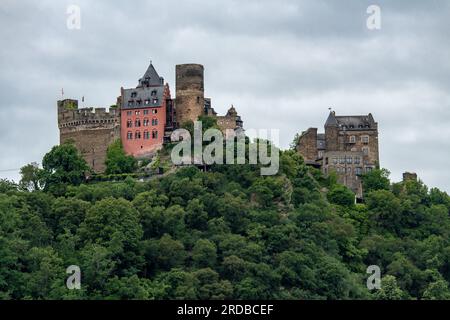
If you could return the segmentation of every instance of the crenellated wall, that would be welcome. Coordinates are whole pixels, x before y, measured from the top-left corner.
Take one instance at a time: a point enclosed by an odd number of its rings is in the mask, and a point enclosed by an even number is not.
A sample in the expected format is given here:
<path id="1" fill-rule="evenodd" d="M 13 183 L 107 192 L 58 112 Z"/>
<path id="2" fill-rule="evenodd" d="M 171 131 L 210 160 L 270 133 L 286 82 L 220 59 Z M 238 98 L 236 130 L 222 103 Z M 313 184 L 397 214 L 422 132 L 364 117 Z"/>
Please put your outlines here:
<path id="1" fill-rule="evenodd" d="M 103 172 L 105 169 L 106 152 L 109 145 L 120 137 L 120 115 L 119 110 L 111 109 L 107 113 L 106 108 L 84 108 L 78 109 L 78 100 L 66 99 L 58 102 L 58 124 L 60 131 L 60 143 L 72 140 L 90 167 L 96 172 Z"/>

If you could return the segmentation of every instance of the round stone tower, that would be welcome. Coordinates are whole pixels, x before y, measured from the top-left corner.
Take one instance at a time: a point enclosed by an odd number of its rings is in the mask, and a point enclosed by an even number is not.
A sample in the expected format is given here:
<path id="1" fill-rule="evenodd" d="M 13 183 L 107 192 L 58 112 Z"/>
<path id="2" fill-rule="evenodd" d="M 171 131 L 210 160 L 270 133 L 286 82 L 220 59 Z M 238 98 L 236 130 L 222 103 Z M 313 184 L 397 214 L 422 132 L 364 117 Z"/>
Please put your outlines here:
<path id="1" fill-rule="evenodd" d="M 176 96 L 175 103 L 177 124 L 180 126 L 189 120 L 194 121 L 198 119 L 198 117 L 204 113 L 204 67 L 199 64 L 182 64 L 180 65 L 176 65 Z"/>

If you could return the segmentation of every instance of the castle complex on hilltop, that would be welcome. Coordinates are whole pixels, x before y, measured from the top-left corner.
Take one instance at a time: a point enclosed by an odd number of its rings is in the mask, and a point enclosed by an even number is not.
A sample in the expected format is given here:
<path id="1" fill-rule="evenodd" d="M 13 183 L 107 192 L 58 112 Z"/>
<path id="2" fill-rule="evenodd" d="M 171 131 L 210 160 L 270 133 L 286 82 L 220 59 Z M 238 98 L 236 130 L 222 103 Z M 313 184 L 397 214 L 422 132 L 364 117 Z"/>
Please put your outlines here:
<path id="1" fill-rule="evenodd" d="M 232 105 L 225 116 L 218 116 L 211 105 L 211 99 L 204 96 L 204 67 L 198 64 L 184 64 L 176 66 L 176 98 L 172 98 L 169 86 L 150 63 L 148 68 L 135 88 L 126 89 L 122 88 L 116 106 L 111 106 L 108 113 L 105 108 L 78 108 L 78 100 L 66 99 L 58 101 L 58 123 L 60 131 L 60 144 L 71 139 L 90 167 L 96 172 L 104 172 L 107 147 L 116 140 L 121 139 L 125 152 L 137 158 L 151 157 L 166 142 L 170 142 L 170 136 L 173 131 L 189 121 L 196 121 L 199 116 L 206 115 L 216 118 L 218 126 L 224 133 L 227 129 L 238 130 L 243 129 L 243 122 Z M 331 111 L 325 124 L 325 133 L 318 133 L 317 128 L 310 128 L 302 133 L 297 142 L 297 150 L 303 156 L 305 163 L 321 169 L 325 175 L 333 171 L 337 173 L 338 181 L 353 190 L 359 199 L 363 196 L 360 175 L 379 166 L 378 126 L 371 114 L 360 116 L 337 116 Z"/>
<path id="2" fill-rule="evenodd" d="M 150 65 L 136 87 L 128 89 L 121 88 L 121 94 L 117 99 L 117 104 L 107 112 L 105 108 L 78 108 L 78 100 L 66 99 L 57 102 L 58 110 L 58 124 L 60 132 L 60 144 L 71 139 L 91 168 L 96 172 L 103 172 L 105 168 L 106 152 L 109 145 L 120 138 L 126 153 L 138 158 L 149 157 L 162 147 L 164 142 L 169 142 L 171 132 L 188 121 L 196 121 L 200 115 L 214 116 L 221 131 L 242 129 L 243 122 L 232 105 L 225 116 L 218 116 L 211 105 L 211 98 L 204 98 L 204 69 L 202 65 L 196 64 L 184 64 L 176 66 L 176 99 L 172 99 L 169 86 L 150 63 Z"/>
<path id="3" fill-rule="evenodd" d="M 339 182 L 353 190 L 358 198 L 362 198 L 362 187 L 360 175 L 370 171 L 379 166 L 378 125 L 371 114 L 359 116 L 336 116 L 334 111 L 330 113 L 325 123 L 325 133 L 318 133 L 317 128 L 310 128 L 302 133 L 298 140 L 297 147 L 298 152 L 303 156 L 305 163 L 321 169 L 326 175 L 332 171 L 336 172 Z"/>

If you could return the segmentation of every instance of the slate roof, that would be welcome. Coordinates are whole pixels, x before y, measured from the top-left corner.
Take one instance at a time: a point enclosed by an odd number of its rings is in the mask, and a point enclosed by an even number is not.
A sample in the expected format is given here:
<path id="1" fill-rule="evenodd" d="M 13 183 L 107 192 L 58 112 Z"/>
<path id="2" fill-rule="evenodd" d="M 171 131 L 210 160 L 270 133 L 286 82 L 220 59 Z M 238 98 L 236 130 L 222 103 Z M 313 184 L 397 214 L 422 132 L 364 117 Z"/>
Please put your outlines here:
<path id="1" fill-rule="evenodd" d="M 141 79 L 140 77 L 139 82 L 136 88 L 128 89 L 123 89 L 122 106 L 123 109 L 128 109 L 148 107 L 161 107 L 163 102 L 164 96 L 164 79 L 159 76 L 151 62 L 149 66 Z"/>
<path id="2" fill-rule="evenodd" d="M 375 124 L 372 114 L 364 115 L 340 116 L 336 116 L 334 112 L 330 112 L 330 113 L 324 126 L 338 126 L 342 128 L 350 130 L 354 129 L 355 130 L 362 129 L 373 128 Z"/>
<path id="3" fill-rule="evenodd" d="M 158 107 L 162 106 L 163 100 L 164 86 L 156 86 L 152 87 L 138 87 L 135 89 L 125 89 L 123 93 L 123 102 L 122 109 L 129 109 L 147 107 Z"/>
<path id="4" fill-rule="evenodd" d="M 164 84 L 164 80 L 163 78 L 159 76 L 151 62 L 150 63 L 150 64 L 143 76 L 143 77 L 139 79 L 139 83 L 137 87 L 154 86 L 159 86 Z"/>

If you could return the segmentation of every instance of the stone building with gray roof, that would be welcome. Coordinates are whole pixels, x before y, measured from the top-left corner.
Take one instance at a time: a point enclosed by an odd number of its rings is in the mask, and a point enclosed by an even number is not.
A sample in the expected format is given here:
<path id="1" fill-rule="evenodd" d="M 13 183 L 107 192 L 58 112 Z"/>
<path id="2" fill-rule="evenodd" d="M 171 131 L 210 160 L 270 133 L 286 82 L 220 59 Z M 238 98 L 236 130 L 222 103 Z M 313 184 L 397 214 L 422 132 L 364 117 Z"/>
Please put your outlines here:
<path id="1" fill-rule="evenodd" d="M 357 198 L 362 198 L 362 192 L 361 175 L 374 169 L 379 166 L 378 124 L 375 121 L 371 113 L 364 115 L 337 116 L 333 110 L 329 115 L 324 125 L 325 133 L 318 133 L 317 128 L 309 128 L 300 135 L 297 145 L 297 150 L 303 157 L 306 164 L 314 166 L 321 169 L 325 175 L 335 171 L 339 182 L 347 186 L 356 194 Z"/>

